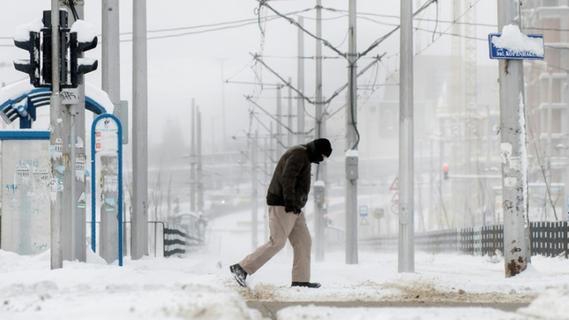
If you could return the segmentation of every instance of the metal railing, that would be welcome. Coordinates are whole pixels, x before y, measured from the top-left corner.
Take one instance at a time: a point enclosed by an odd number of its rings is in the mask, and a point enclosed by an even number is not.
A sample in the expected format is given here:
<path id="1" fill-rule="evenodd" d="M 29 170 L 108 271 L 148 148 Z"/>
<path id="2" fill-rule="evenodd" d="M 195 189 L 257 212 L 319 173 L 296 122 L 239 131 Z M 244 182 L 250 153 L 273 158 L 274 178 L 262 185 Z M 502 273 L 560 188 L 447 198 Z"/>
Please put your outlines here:
<path id="1" fill-rule="evenodd" d="M 481 227 L 445 230 L 422 233 L 416 233 L 415 238 L 416 248 L 420 251 L 433 253 L 452 252 L 460 252 L 473 255 L 495 255 L 497 251 L 503 252 L 504 244 L 504 235 L 503 225 L 491 225 Z M 567 258 L 569 254 L 569 224 L 566 220 L 561 222 L 530 222 L 530 231 L 531 255 L 541 255 L 550 257 L 563 255 Z M 397 245 L 398 237 L 395 235 L 390 235 L 361 239 L 361 245 L 373 248 L 377 250 L 390 251 L 397 250 Z"/>
<path id="2" fill-rule="evenodd" d="M 198 233 L 197 235 L 193 235 L 180 228 L 170 227 L 171 226 L 164 228 L 163 235 L 163 257 L 169 257 L 175 255 L 183 255 L 188 253 L 204 244 L 204 240 L 202 236 Z"/>
<path id="3" fill-rule="evenodd" d="M 166 228 L 164 222 L 160 221 L 148 221 L 148 227 L 150 232 L 153 228 L 153 233 L 149 232 L 149 235 L 153 235 L 153 237 L 149 237 L 148 242 L 148 249 L 154 249 L 148 252 L 156 258 L 158 252 L 164 253 L 164 233 Z M 131 237 L 130 228 L 130 221 L 123 221 L 123 256 L 127 256 L 130 251 L 130 241 Z M 97 229 L 97 234 L 99 234 L 100 221 L 96 221 Z M 91 220 L 86 222 L 88 229 L 89 229 L 91 225 Z M 163 231 L 162 232 L 162 236 L 159 236 L 159 230 Z M 157 228 L 160 224 L 161 229 Z M 97 241 L 101 238 L 97 237 Z M 99 248 L 98 244 L 96 248 Z"/>

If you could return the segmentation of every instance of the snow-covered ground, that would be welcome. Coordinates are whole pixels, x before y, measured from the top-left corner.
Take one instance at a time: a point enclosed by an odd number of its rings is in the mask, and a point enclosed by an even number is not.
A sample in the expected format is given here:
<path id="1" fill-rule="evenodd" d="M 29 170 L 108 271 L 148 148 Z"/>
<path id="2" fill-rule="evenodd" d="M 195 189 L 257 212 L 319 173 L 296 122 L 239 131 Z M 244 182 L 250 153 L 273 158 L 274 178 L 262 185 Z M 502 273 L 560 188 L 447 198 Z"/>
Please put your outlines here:
<path id="1" fill-rule="evenodd" d="M 258 312 L 247 308 L 242 298 L 225 283 L 228 277 L 222 277 L 214 270 L 210 273 L 201 271 L 200 261 L 195 259 L 157 259 L 149 258 L 138 261 L 126 261 L 124 268 L 102 264 L 96 258 L 91 256 L 88 263 L 66 262 L 63 269 L 49 272 L 49 253 L 31 257 L 20 256 L 0 250 L 0 319 L 158 319 L 171 318 L 194 319 L 260 319 Z"/>
<path id="2" fill-rule="evenodd" d="M 247 307 L 246 301 L 302 303 L 339 302 L 352 301 L 355 306 L 379 302 L 390 302 L 416 305 L 417 307 L 361 308 L 346 308 L 315 306 L 293 306 L 280 310 L 276 316 L 280 319 L 533 319 L 569 319 L 569 261 L 561 258 L 534 257 L 530 270 L 517 277 L 505 279 L 503 260 L 461 255 L 434 255 L 417 253 L 415 274 L 401 274 L 397 273 L 397 257 L 395 253 L 372 252 L 360 252 L 360 264 L 346 266 L 342 252 L 328 252 L 325 262 L 313 262 L 312 279 L 323 284 L 321 290 L 290 288 L 291 248 L 287 247 L 257 273 L 249 278 L 250 290 L 238 287 L 228 273 L 228 265 L 236 262 L 251 250 L 251 239 L 246 222 L 248 215 L 244 213 L 221 218 L 210 224 L 208 252 L 194 253 L 185 258 L 148 258 L 137 261 L 126 260 L 123 268 L 105 265 L 95 256 L 90 253 L 88 263 L 66 262 L 61 270 L 49 271 L 49 253 L 32 256 L 21 256 L 0 250 L 0 319 L 261 319 L 261 313 Z M 481 303 L 486 305 L 511 303 L 532 304 L 517 311 L 503 311 L 491 308 L 464 308 L 467 303 Z M 420 306 L 456 304 L 459 308 L 429 308 Z M 261 242 L 263 233 L 261 226 L 259 237 Z"/>

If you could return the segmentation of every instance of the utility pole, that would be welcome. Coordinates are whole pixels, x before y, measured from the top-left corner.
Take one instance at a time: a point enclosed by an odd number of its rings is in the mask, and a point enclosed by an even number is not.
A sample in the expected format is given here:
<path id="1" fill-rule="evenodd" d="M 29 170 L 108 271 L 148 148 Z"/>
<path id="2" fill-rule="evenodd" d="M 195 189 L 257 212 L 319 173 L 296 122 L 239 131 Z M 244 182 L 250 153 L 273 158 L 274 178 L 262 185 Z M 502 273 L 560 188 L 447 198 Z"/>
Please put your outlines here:
<path id="1" fill-rule="evenodd" d="M 358 163 L 357 144 L 359 139 L 356 127 L 357 119 L 357 49 L 356 0 L 349 0 L 349 51 L 347 56 L 349 71 L 348 97 L 346 112 L 346 124 L 347 128 L 346 133 L 346 229 L 346 264 L 358 264 L 358 246 L 357 242 L 358 238 L 357 184 L 358 174 Z"/>
<path id="2" fill-rule="evenodd" d="M 293 119 L 292 121 L 293 115 L 293 102 L 292 104 L 293 99 L 292 90 L 289 86 L 288 91 L 288 108 L 287 121 L 287 125 L 289 129 L 287 136 L 287 147 L 289 147 L 290 148 L 293 144 L 293 133 L 289 131 L 293 129 Z M 292 80 L 289 76 L 288 82 L 292 84 Z"/>
<path id="3" fill-rule="evenodd" d="M 86 261 L 86 250 L 85 241 L 86 237 L 85 200 L 85 151 L 84 147 L 85 135 L 85 94 L 83 80 L 83 74 L 79 74 L 79 85 L 76 90 L 77 96 L 77 101 L 63 106 L 62 128 L 63 146 L 63 158 L 68 164 L 65 169 L 64 178 L 64 190 L 68 191 L 63 193 L 63 207 L 64 207 L 62 219 L 62 247 L 63 259 L 71 261 L 75 260 Z M 83 15 L 83 1 L 73 0 L 79 20 Z M 60 20 L 59 24 L 61 28 L 68 27 L 67 22 Z M 74 15 L 71 15 L 69 25 L 71 25 L 76 21 Z M 66 5 L 62 1 L 61 6 Z"/>
<path id="4" fill-rule="evenodd" d="M 401 15 L 400 66 L 400 94 L 399 98 L 400 102 L 399 149 L 399 186 L 400 190 L 399 211 L 399 219 L 398 272 L 414 272 L 414 175 L 413 110 L 414 103 L 413 100 L 414 87 L 413 80 L 413 60 L 414 56 L 413 47 L 413 20 L 412 0 L 401 0 Z"/>
<path id="5" fill-rule="evenodd" d="M 325 196 L 326 190 L 325 179 L 322 170 L 324 163 L 317 165 L 316 172 L 316 180 L 313 186 L 314 190 L 314 214 L 315 246 L 315 257 L 316 261 L 322 261 L 325 255 L 324 244 L 323 209 L 323 205 L 325 202 Z M 315 64 L 316 72 L 315 77 L 316 81 L 315 88 L 315 139 L 322 138 L 322 132 L 323 94 L 323 88 L 322 47 L 322 40 L 316 40 L 316 44 L 315 53 L 316 51 Z M 322 9 L 321 0 L 316 0 L 316 38 L 322 39 Z M 304 115 L 304 110 L 301 111 Z"/>
<path id="6" fill-rule="evenodd" d="M 66 190 L 63 194 L 63 208 L 61 224 L 62 233 L 61 234 L 61 241 L 63 260 L 73 261 L 73 251 L 75 236 L 74 224 L 75 226 L 74 215 L 75 211 L 73 210 L 72 199 L 75 195 L 74 185 L 72 176 L 74 173 L 71 169 L 71 164 L 74 163 L 74 157 L 75 151 L 72 146 L 73 146 L 71 135 L 71 114 L 75 107 L 67 102 L 65 103 L 61 102 L 63 108 L 61 122 L 63 145 L 62 149 L 65 168 L 63 175 L 63 189 Z M 69 28 L 68 21 L 64 21 L 60 15 L 59 26 L 60 29 Z M 60 90 L 61 84 L 66 81 L 60 77 Z M 60 3 L 60 8 L 65 5 Z"/>
<path id="7" fill-rule="evenodd" d="M 270 128 L 269 137 L 270 145 L 270 149 L 269 153 L 274 155 L 273 156 L 272 159 L 276 159 L 273 161 L 276 162 L 279 156 L 277 153 L 277 145 L 276 140 L 274 136 L 273 122 L 270 122 Z"/>
<path id="8" fill-rule="evenodd" d="M 86 262 L 86 182 L 85 178 L 86 174 L 86 151 L 85 146 L 86 142 L 85 101 L 85 92 L 84 75 L 80 73 L 78 90 L 79 94 L 79 102 L 76 108 L 72 114 L 71 135 L 73 143 L 72 146 L 72 180 L 74 184 L 74 193 L 72 197 L 72 214 L 74 218 L 73 224 L 75 232 L 74 233 L 72 250 L 74 259 L 82 262 Z M 84 19 L 84 1 L 77 1 L 76 8 L 79 19 Z"/>
<path id="9" fill-rule="evenodd" d="M 264 181 L 265 181 L 269 182 L 270 176 L 268 176 L 269 168 L 269 163 L 271 154 L 269 142 L 270 136 L 266 136 L 264 140 Z M 268 212 L 268 208 L 266 207 L 264 215 L 264 239 L 266 242 L 269 238 Z"/>
<path id="10" fill-rule="evenodd" d="M 63 253 L 62 248 L 62 225 L 61 225 L 64 207 L 63 206 L 63 195 L 65 191 L 63 188 L 65 165 L 61 152 L 63 147 L 62 122 L 57 120 L 63 119 L 64 113 L 60 98 L 60 76 L 59 63 L 52 63 L 52 89 L 50 113 L 50 125 L 51 129 L 50 138 L 50 147 L 56 156 L 51 156 L 51 171 L 52 177 L 50 209 L 50 230 L 51 228 L 50 247 L 51 251 L 50 264 L 51 269 L 57 269 L 62 268 Z M 51 0 L 51 39 L 52 61 L 59 61 L 60 52 L 59 43 L 59 0 Z"/>
<path id="11" fill-rule="evenodd" d="M 504 217 L 504 253 L 505 273 L 506 277 L 512 277 L 524 271 L 530 261 L 530 254 L 528 236 L 526 223 L 528 203 L 527 168 L 527 156 L 523 70 L 523 60 L 499 60 L 500 100 L 500 126 L 501 142 L 503 213 Z M 500 31 L 505 25 L 514 24 L 520 27 L 520 3 L 516 1 L 498 1 L 498 26 Z"/>
<path id="12" fill-rule="evenodd" d="M 254 135 L 249 137 L 250 139 L 250 148 L 251 174 L 252 192 L 251 196 L 252 202 L 252 217 L 251 221 L 252 225 L 252 247 L 257 249 L 258 241 L 258 218 L 257 189 L 257 144 L 258 134 L 257 129 Z"/>
<path id="13" fill-rule="evenodd" d="M 276 89 L 276 100 L 277 98 L 276 105 L 276 117 L 277 121 L 276 126 L 276 139 L 277 145 L 276 143 L 277 154 L 278 158 L 283 152 L 281 144 L 277 142 L 279 141 L 283 141 L 282 136 L 283 138 L 282 131 L 282 127 L 279 122 L 282 122 L 282 90 L 283 86 L 279 84 L 277 84 Z"/>
<path id="14" fill-rule="evenodd" d="M 226 110 L 225 91 L 224 70 L 224 60 L 221 60 L 221 69 L 222 91 L 222 135 L 221 140 L 222 144 L 221 145 L 223 149 L 224 153 L 227 150 L 226 145 L 226 133 L 227 135 L 226 128 Z M 213 144 L 212 146 L 212 147 L 216 144 Z"/>
<path id="15" fill-rule="evenodd" d="M 191 111 L 191 130 L 190 139 L 191 143 L 190 148 L 190 211 L 195 213 L 196 209 L 196 130 L 196 107 L 195 100 L 196 99 L 192 98 Z"/>
<path id="16" fill-rule="evenodd" d="M 297 80 L 298 90 L 303 93 L 305 92 L 305 86 L 304 79 L 305 73 L 304 68 L 305 68 L 303 56 L 304 56 L 304 32 L 298 27 L 298 57 L 297 76 Z M 299 95 L 297 98 L 297 144 L 301 144 L 305 143 L 305 113 L 304 115 L 305 102 L 303 98 Z M 304 17 L 300 16 L 299 15 L 298 20 L 299 25 L 303 27 L 304 25 Z"/>
<path id="17" fill-rule="evenodd" d="M 196 127 L 197 147 L 197 206 L 198 212 L 203 213 L 204 205 L 204 198 L 203 179 L 202 144 L 202 139 L 201 116 L 201 112 L 199 106 L 197 109 L 197 123 Z"/>
<path id="18" fill-rule="evenodd" d="M 147 229 L 148 213 L 148 134 L 147 101 L 148 97 L 147 92 L 147 37 L 146 39 L 147 21 L 146 13 L 147 4 L 147 0 L 138 0 L 133 2 L 133 120 L 134 124 L 133 133 L 133 215 L 131 219 L 132 248 L 131 255 L 133 259 L 139 259 L 148 254 L 148 233 Z"/>
<path id="19" fill-rule="evenodd" d="M 102 68 L 102 88 L 108 95 L 115 109 L 120 108 L 120 64 L 119 13 L 119 0 L 104 0 L 102 4 Z M 117 234 L 118 226 L 118 220 L 116 216 L 102 212 L 100 214 L 100 240 L 101 256 L 110 263 L 116 259 L 118 252 Z M 114 210 L 110 213 L 116 213 Z"/>

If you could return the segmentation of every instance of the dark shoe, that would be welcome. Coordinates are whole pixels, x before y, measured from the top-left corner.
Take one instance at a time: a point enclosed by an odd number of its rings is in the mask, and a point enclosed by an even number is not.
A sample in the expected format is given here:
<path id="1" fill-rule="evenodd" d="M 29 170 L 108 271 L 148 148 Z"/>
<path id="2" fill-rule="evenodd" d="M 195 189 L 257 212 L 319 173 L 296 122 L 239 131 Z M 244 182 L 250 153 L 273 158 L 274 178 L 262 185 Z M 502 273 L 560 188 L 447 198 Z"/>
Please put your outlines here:
<path id="1" fill-rule="evenodd" d="M 304 282 L 292 282 L 291 287 L 299 287 L 316 288 L 320 288 L 321 286 L 321 284 L 320 283 Z"/>
<path id="2" fill-rule="evenodd" d="M 230 266 L 230 270 L 233 275 L 234 278 L 240 286 L 245 287 L 247 286 L 246 283 L 247 272 L 238 264 L 235 264 Z"/>

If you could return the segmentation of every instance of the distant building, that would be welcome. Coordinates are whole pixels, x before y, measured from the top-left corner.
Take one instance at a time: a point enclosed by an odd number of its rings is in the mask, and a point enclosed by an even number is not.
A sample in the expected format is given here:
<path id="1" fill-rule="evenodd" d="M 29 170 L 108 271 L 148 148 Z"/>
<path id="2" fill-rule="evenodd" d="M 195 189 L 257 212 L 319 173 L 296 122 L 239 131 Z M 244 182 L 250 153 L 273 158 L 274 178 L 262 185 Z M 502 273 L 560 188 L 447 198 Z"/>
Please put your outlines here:
<path id="1" fill-rule="evenodd" d="M 524 32 L 544 34 L 545 47 L 545 61 L 529 61 L 525 63 L 526 100 L 528 124 L 528 140 L 531 159 L 529 171 L 530 191 L 530 219 L 539 221 L 560 219 L 567 220 L 569 207 L 569 72 L 569 1 L 565 0 L 540 0 L 524 2 L 522 19 Z"/>

